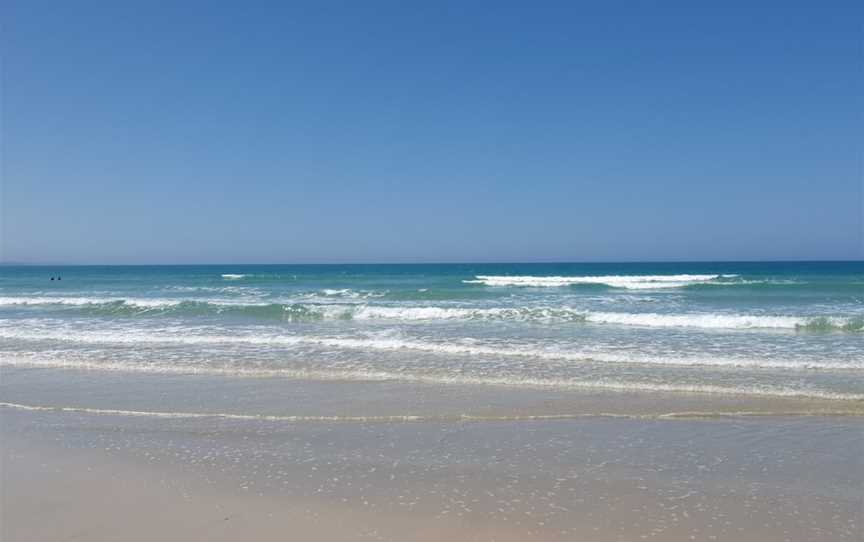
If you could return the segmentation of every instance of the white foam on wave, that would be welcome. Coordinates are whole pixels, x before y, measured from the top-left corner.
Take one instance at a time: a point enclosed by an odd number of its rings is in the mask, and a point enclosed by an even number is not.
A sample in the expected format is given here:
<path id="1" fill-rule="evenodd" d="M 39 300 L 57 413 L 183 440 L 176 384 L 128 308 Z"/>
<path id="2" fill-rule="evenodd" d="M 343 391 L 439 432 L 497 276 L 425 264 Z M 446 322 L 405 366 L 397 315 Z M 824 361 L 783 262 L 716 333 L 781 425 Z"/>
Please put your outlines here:
<path id="1" fill-rule="evenodd" d="M 61 305 L 80 306 L 114 304 L 123 304 L 142 307 L 151 308 L 174 306 L 185 301 L 181 299 L 155 298 L 140 298 L 132 299 L 97 297 L 59 297 L 37 296 L 29 296 L 27 297 L 0 297 L 0 306 L 16 306 Z"/>
<path id="2" fill-rule="evenodd" d="M 692 284 L 705 283 L 721 278 L 731 278 L 738 275 L 700 274 L 678 274 L 676 275 L 619 275 L 597 276 L 507 276 L 477 275 L 474 280 L 463 280 L 464 283 L 482 284 L 490 286 L 559 287 L 577 284 L 600 284 L 618 288 L 633 289 L 651 289 L 678 288 Z"/>
<path id="3" fill-rule="evenodd" d="M 289 303 L 285 300 L 266 300 L 259 297 L 218 299 L 210 298 L 188 299 L 152 298 L 52 297 L 31 296 L 27 297 L 0 297 L 0 306 L 97 306 L 114 305 L 151 310 L 175 307 L 184 303 L 198 303 L 211 306 L 217 310 L 223 307 L 258 307 L 284 303 L 286 309 L 305 309 L 323 319 L 342 320 L 348 319 L 369 320 L 427 321 L 444 320 L 493 320 L 535 322 L 580 322 L 662 328 L 728 329 L 732 330 L 761 329 L 796 330 L 816 324 L 825 328 L 856 330 L 861 328 L 861 317 L 727 314 L 721 313 L 680 313 L 676 314 L 654 313 L 599 312 L 570 307 L 498 307 L 486 308 L 419 306 L 391 306 L 345 302 Z M 329 295 L 341 299 L 356 297 L 377 297 L 384 294 L 377 292 L 360 293 L 349 290 L 335 290 Z"/>
<path id="4" fill-rule="evenodd" d="M 793 330 L 805 327 L 818 320 L 826 324 L 840 328 L 855 321 L 855 317 L 726 314 L 710 313 L 672 314 L 652 313 L 595 312 L 569 307 L 551 307 L 491 308 L 483 309 L 459 307 L 395 307 L 369 305 L 356 307 L 350 315 L 356 319 L 433 320 L 514 320 L 518 321 L 581 322 L 647 327 L 670 328 L 680 327 L 710 329 L 780 329 Z"/>
<path id="5" fill-rule="evenodd" d="M 324 295 L 329 296 L 342 296 L 349 295 L 353 293 L 349 288 L 345 288 L 343 289 L 324 289 L 320 292 Z"/>
<path id="6" fill-rule="evenodd" d="M 196 294 L 202 293 L 208 295 L 215 293 L 250 296 L 256 296 L 261 297 L 267 295 L 266 291 L 262 289 L 249 286 L 239 285 L 223 285 L 221 286 L 166 286 L 163 290 L 169 292 L 178 292 Z"/>
<path id="7" fill-rule="evenodd" d="M 119 330 L 111 332 L 101 331 L 63 331 L 57 330 L 31 331 L 19 328 L 0 328 L 0 338 L 39 341 L 49 340 L 83 344 L 117 344 L 140 345 L 152 344 L 171 345 L 245 345 L 290 348 L 306 345 L 321 346 L 328 348 L 367 351 L 412 351 L 451 356 L 484 356 L 488 358 L 527 358 L 567 364 L 606 363 L 657 366 L 806 370 L 864 370 L 864 361 L 827 361 L 705 356 L 653 356 L 630 352 L 604 352 L 593 350 L 575 350 L 536 346 L 483 344 L 473 341 L 457 341 L 439 342 L 399 338 L 377 337 L 372 338 L 306 335 L 253 335 L 179 334 L 167 332 L 161 333 Z"/>
<path id="8" fill-rule="evenodd" d="M 221 274 L 221 278 L 228 280 L 236 280 L 245 278 L 248 275 L 244 274 L 233 274 L 227 273 L 225 274 Z"/>
<path id="9" fill-rule="evenodd" d="M 0 297 L 0 306 L 47 306 L 56 305 L 65 306 L 94 307 L 110 305 L 121 305 L 129 307 L 147 309 L 159 309 L 175 307 L 184 303 L 199 303 L 211 305 L 215 307 L 224 306 L 264 306 L 269 304 L 257 297 L 249 298 L 153 298 L 121 298 L 99 297 L 56 297 L 31 296 L 27 297 Z"/>
<path id="10" fill-rule="evenodd" d="M 382 297 L 386 295 L 387 292 L 373 291 L 358 291 L 348 288 L 344 288 L 340 289 L 324 289 L 320 291 L 320 294 L 326 297 L 333 297 L 353 299 L 362 299 Z M 314 297 L 314 293 L 309 297 Z"/>
<path id="11" fill-rule="evenodd" d="M 709 329 L 795 329 L 808 324 L 810 318 L 794 316 L 739 315 L 735 314 L 676 314 L 594 312 L 586 314 L 586 321 L 596 323 L 605 323 L 649 327 L 687 327 Z M 835 318 L 833 323 L 839 326 L 845 323 L 847 319 Z"/>

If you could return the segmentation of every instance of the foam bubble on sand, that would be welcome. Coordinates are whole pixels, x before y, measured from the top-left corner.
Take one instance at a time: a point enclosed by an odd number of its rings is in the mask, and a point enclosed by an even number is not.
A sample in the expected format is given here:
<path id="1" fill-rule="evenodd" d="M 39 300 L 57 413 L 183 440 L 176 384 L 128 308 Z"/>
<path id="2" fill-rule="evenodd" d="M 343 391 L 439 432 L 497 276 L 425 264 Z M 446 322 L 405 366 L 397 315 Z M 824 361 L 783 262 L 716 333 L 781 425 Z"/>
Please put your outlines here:
<path id="1" fill-rule="evenodd" d="M 588 418 L 618 418 L 627 419 L 674 420 L 702 418 L 753 417 L 776 416 L 803 416 L 824 415 L 824 411 L 809 411 L 805 410 L 776 412 L 768 411 L 696 411 L 666 412 L 654 414 L 633 414 L 600 412 L 589 413 L 533 414 L 499 415 L 426 415 L 402 414 L 355 416 L 323 415 L 255 414 L 214 412 L 145 411 L 141 410 L 92 408 L 93 407 L 35 405 L 7 402 L 0 402 L 0 407 L 15 410 L 38 412 L 72 413 L 98 415 L 184 419 L 197 419 L 206 418 L 249 421 L 306 422 L 363 423 L 417 422 L 549 421 Z M 831 415 L 858 415 L 858 411 L 832 411 Z"/>
<path id="2" fill-rule="evenodd" d="M 596 390 L 622 392 L 654 392 L 804 398 L 844 401 L 864 401 L 864 394 L 825 391 L 825 390 L 766 385 L 744 386 L 703 384 L 684 384 L 605 378 L 590 379 L 580 378 L 556 378 L 509 376 L 499 377 L 449 373 L 434 374 L 402 371 L 351 369 L 318 370 L 312 369 L 208 366 L 162 363 L 145 365 L 111 362 L 98 362 L 50 360 L 45 361 L 30 359 L 14 360 L 2 359 L 0 366 L 33 367 L 130 372 L 135 373 L 188 374 L 223 376 L 275 377 L 305 380 L 375 381 L 394 381 L 426 384 L 475 385 L 546 389 Z"/>

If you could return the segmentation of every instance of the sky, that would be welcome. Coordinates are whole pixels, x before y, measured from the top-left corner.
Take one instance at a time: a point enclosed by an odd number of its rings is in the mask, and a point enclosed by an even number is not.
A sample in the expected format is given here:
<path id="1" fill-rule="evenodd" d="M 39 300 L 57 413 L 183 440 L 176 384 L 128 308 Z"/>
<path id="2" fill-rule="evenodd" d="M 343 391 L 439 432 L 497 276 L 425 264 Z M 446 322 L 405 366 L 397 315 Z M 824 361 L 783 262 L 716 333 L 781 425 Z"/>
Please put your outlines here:
<path id="1" fill-rule="evenodd" d="M 453 1 L 177 2 L 55 2 L 4 0 L 0 12 L 0 261 L 37 263 L 252 263 L 864 259 L 864 177 L 862 173 L 864 70 L 864 2 Z"/>

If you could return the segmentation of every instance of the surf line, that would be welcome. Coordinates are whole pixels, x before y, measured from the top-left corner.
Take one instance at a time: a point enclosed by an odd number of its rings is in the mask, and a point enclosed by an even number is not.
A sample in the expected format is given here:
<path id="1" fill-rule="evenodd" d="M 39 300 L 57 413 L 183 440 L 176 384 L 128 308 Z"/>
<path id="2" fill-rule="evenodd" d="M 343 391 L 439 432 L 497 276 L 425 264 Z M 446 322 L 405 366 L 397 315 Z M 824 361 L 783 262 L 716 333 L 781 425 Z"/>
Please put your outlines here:
<path id="1" fill-rule="evenodd" d="M 801 411 L 690 411 L 647 414 L 609 413 L 573 413 L 525 415 L 477 415 L 465 414 L 443 415 L 372 415 L 364 416 L 308 415 L 248 414 L 214 412 L 185 412 L 151 411 L 60 406 L 31 405 L 8 402 L 0 402 L 0 408 L 25 411 L 117 416 L 183 419 L 217 419 L 274 422 L 308 423 L 313 422 L 344 423 L 389 423 L 422 422 L 452 423 L 457 422 L 516 422 L 594 419 L 656 420 L 721 419 L 744 417 L 788 416 L 795 417 L 818 416 L 864 416 L 864 411 L 837 411 L 823 410 Z"/>

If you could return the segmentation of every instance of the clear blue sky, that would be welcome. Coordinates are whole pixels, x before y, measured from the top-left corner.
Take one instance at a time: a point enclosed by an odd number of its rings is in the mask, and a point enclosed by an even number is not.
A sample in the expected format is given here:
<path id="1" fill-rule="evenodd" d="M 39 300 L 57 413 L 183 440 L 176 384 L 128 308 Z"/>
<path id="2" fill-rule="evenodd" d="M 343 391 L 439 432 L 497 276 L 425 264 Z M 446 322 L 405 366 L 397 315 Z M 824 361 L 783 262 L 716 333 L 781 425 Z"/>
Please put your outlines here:
<path id="1" fill-rule="evenodd" d="M 692 2 L 317 1 L 313 2 L 32 2 L 5 0 L 0 8 L 2 77 L 2 260 L 35 262 L 106 263 L 627 260 L 862 259 L 864 74 L 864 1 Z"/>

